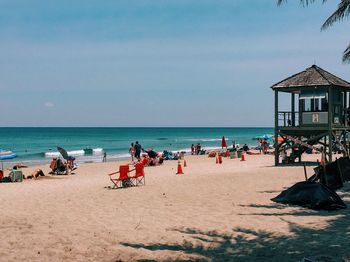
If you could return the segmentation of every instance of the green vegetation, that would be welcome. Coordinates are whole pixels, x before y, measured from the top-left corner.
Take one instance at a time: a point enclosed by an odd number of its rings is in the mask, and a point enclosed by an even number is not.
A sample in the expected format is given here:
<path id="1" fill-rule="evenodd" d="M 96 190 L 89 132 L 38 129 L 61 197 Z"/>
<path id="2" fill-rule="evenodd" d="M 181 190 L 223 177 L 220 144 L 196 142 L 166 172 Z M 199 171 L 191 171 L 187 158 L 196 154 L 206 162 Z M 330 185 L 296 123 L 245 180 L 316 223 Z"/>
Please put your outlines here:
<path id="1" fill-rule="evenodd" d="M 323 24 L 321 28 L 321 30 L 325 30 L 332 26 L 335 22 L 343 21 L 345 17 L 346 19 L 350 14 L 350 0 L 340 0 L 338 6 L 337 10 L 332 13 L 326 20 Z M 348 46 L 343 53 L 343 62 L 350 62 L 350 45 L 348 45 Z M 313 3 L 317 1 L 318 0 L 300 0 L 300 3 L 304 6 L 306 6 Z M 280 5 L 288 1 L 286 0 L 277 0 L 278 5 Z M 326 0 L 319 0 L 324 3 L 328 1 Z"/>

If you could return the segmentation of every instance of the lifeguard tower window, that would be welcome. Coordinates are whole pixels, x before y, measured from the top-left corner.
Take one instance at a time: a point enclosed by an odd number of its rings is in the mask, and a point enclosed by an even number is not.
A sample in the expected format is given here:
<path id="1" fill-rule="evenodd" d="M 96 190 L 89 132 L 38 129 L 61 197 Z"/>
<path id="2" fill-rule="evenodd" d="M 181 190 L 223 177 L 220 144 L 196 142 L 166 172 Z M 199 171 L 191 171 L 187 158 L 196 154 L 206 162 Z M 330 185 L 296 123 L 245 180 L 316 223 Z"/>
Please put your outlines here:
<path id="1" fill-rule="evenodd" d="M 301 109 L 300 121 L 299 121 L 301 125 L 326 125 L 328 122 L 328 95 L 326 92 L 313 90 L 315 91 L 300 92 L 302 93 L 299 96 L 299 102 Z"/>
<path id="2" fill-rule="evenodd" d="M 328 102 L 326 98 L 321 99 L 319 98 L 314 98 L 312 99 L 304 99 L 302 103 L 302 111 L 305 112 L 327 112 L 328 110 Z"/>
<path id="3" fill-rule="evenodd" d="M 327 93 L 323 92 L 316 92 L 308 93 L 310 92 L 306 92 L 301 94 L 299 98 L 302 106 L 302 111 L 305 112 L 327 112 L 328 110 L 328 100 Z"/>

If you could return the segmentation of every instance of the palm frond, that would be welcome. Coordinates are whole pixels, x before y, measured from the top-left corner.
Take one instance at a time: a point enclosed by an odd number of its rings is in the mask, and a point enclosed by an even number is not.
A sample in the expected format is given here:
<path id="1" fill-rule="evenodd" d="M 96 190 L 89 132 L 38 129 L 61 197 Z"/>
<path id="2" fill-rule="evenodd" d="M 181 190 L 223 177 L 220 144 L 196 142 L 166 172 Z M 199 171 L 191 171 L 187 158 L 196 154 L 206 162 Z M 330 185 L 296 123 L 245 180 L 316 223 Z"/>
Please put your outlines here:
<path id="1" fill-rule="evenodd" d="M 317 1 L 315 0 L 300 0 L 300 4 L 304 6 L 306 6 L 315 2 Z M 283 3 L 287 3 L 288 0 L 277 0 L 277 5 L 282 5 Z M 324 3 L 328 0 L 322 0 L 322 3 Z"/>
<path id="2" fill-rule="evenodd" d="M 324 30 L 333 25 L 335 22 L 343 20 L 346 17 L 350 15 L 350 0 L 343 0 L 339 3 L 338 8 L 326 21 L 325 21 L 321 28 L 321 30 Z"/>
<path id="3" fill-rule="evenodd" d="M 343 53 L 343 57 L 342 59 L 344 63 L 350 63 L 350 45 L 348 45 L 348 46 Z"/>

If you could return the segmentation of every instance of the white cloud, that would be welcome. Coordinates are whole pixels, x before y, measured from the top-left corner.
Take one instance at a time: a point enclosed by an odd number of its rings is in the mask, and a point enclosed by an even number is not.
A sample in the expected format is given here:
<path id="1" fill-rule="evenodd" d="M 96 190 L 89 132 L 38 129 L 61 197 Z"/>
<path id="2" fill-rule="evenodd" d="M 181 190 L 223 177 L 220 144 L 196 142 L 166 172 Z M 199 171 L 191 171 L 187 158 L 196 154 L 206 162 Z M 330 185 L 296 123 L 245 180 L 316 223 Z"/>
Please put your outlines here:
<path id="1" fill-rule="evenodd" d="M 49 107 L 50 108 L 55 106 L 54 103 L 50 102 L 45 102 L 44 105 L 45 107 Z"/>

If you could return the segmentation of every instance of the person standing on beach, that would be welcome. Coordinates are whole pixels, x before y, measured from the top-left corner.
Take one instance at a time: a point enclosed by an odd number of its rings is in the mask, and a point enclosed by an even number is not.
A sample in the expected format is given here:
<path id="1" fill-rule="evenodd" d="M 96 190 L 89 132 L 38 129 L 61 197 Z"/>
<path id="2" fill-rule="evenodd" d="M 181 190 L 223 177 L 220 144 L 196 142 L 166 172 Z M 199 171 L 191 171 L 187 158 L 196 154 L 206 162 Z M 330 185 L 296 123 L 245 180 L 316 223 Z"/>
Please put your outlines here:
<path id="1" fill-rule="evenodd" d="M 194 155 L 195 153 L 195 147 L 193 143 L 191 146 L 191 155 Z"/>
<path id="2" fill-rule="evenodd" d="M 103 156 L 103 162 L 106 162 L 106 154 L 107 156 L 106 151 L 104 151 Z"/>
<path id="3" fill-rule="evenodd" d="M 260 154 L 262 152 L 263 148 L 263 144 L 262 139 L 259 139 L 258 142 L 258 147 Z"/>
<path id="4" fill-rule="evenodd" d="M 129 150 L 129 151 L 131 158 L 132 164 L 134 161 L 134 154 L 136 157 L 135 152 L 135 148 L 133 143 L 131 143 Z"/>
<path id="5" fill-rule="evenodd" d="M 135 159 L 136 157 L 139 161 L 140 160 L 140 156 L 142 147 L 137 140 L 134 147 L 135 151 Z"/>
<path id="6" fill-rule="evenodd" d="M 266 154 L 268 149 L 268 147 L 267 140 L 265 139 L 263 139 L 262 144 L 263 150 L 263 154 Z"/>
<path id="7" fill-rule="evenodd" d="M 201 146 L 199 142 L 196 147 L 196 154 L 199 155 L 201 150 Z"/>

